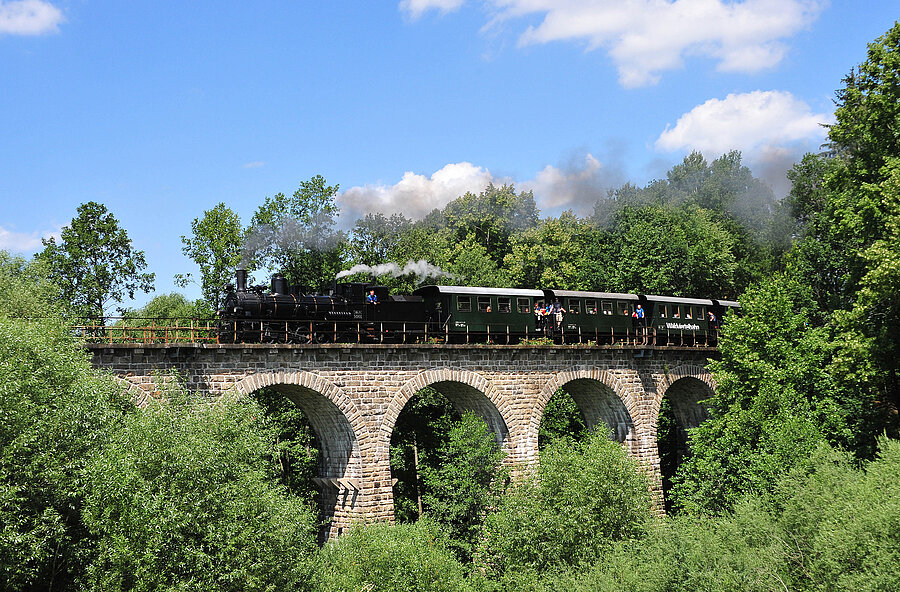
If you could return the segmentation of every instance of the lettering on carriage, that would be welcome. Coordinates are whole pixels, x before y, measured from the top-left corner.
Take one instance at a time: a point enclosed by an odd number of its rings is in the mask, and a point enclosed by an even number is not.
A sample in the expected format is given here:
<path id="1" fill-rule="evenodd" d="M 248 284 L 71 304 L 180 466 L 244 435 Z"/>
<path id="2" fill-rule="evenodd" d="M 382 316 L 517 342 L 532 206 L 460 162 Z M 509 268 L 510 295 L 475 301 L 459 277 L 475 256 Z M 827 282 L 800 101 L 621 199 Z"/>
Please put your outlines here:
<path id="1" fill-rule="evenodd" d="M 700 330 L 700 326 L 698 324 L 686 323 L 680 323 L 666 322 L 666 329 L 689 330 Z"/>

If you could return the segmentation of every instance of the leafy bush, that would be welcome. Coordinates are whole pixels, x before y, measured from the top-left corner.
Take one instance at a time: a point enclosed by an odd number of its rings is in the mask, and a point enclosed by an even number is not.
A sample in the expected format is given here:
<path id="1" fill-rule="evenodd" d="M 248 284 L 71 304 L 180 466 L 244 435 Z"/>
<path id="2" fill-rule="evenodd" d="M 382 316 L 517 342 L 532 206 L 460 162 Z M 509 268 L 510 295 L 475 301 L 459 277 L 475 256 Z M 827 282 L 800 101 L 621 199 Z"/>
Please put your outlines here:
<path id="1" fill-rule="evenodd" d="M 9 319 L 0 314 L 0 578 L 9 588 L 18 590 L 65 589 L 80 579 L 85 564 L 94 553 L 95 544 L 85 531 L 81 516 L 86 490 L 82 475 L 86 460 L 93 450 L 106 444 L 123 415 L 134 409 L 113 382 L 96 378 L 90 367 L 85 352 L 76 347 L 60 321 L 48 320 L 37 322 Z"/>
<path id="2" fill-rule="evenodd" d="M 325 546 L 319 553 L 313 589 L 322 592 L 449 592 L 474 590 L 466 577 L 466 571 L 447 546 L 447 538 L 438 525 L 425 519 L 415 523 L 394 525 L 378 524 L 357 527 L 337 540 Z"/>
<path id="3" fill-rule="evenodd" d="M 604 435 L 595 433 L 583 442 L 574 444 L 568 440 L 559 440 L 551 444 L 541 453 L 540 466 L 535 473 L 526 475 L 502 501 L 498 511 L 487 517 L 484 536 L 476 560 L 483 569 L 497 577 L 514 570 L 533 570 L 539 573 L 555 567 L 570 567 L 595 561 L 617 541 L 642 536 L 651 516 L 651 508 L 648 481 L 622 447 Z"/>
<path id="4" fill-rule="evenodd" d="M 840 431 L 842 423 L 840 410 L 832 395 L 832 379 L 823 369 L 827 355 L 827 341 L 824 329 L 810 326 L 816 313 L 809 290 L 790 277 L 778 275 L 741 296 L 742 316 L 731 315 L 724 327 L 720 345 L 722 360 L 711 362 L 710 367 L 718 384 L 717 391 L 709 401 L 711 417 L 690 433 L 690 455 L 677 471 L 672 497 L 676 508 L 699 513 L 726 512 L 747 493 L 765 494 L 772 491 L 778 479 L 813 451 L 827 436 Z"/>
<path id="5" fill-rule="evenodd" d="M 445 527 L 450 536 L 450 544 L 463 560 L 469 559 L 488 511 L 499 503 L 502 490 L 506 483 L 506 472 L 501 465 L 504 455 L 499 448 L 494 435 L 483 420 L 468 411 L 451 427 L 446 445 L 438 451 L 438 465 L 433 467 L 427 466 L 422 469 L 422 478 L 425 485 L 423 500 L 427 515 Z"/>
<path id="6" fill-rule="evenodd" d="M 854 469 L 850 456 L 822 447 L 807 465 L 795 471 L 779 484 L 780 499 L 775 509 L 781 527 L 794 550 L 793 570 L 810 590 L 900 590 L 900 572 L 896 569 L 900 562 L 900 482 L 896 479 L 900 468 L 900 442 L 883 438 L 879 441 L 879 456 L 865 467 L 864 471 Z"/>
<path id="7" fill-rule="evenodd" d="M 98 556 L 89 568 L 89 581 L 97 590 L 258 590 L 295 589 L 307 579 L 305 558 L 312 555 L 315 544 L 315 518 L 311 509 L 273 482 L 271 471 L 272 435 L 260 427 L 263 423 L 262 410 L 253 402 L 220 404 L 194 403 L 171 392 L 168 401 L 128 417 L 109 446 L 98 453 L 87 468 L 86 524 L 99 542 Z"/>

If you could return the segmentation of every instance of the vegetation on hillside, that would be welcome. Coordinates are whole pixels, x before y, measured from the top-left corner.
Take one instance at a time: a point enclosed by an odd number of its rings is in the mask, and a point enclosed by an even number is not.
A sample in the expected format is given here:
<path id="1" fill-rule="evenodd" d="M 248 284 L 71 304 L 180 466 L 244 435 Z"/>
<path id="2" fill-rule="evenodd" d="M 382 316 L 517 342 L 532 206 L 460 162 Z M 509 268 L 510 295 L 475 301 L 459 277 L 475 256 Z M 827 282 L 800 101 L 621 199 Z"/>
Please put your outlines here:
<path id="1" fill-rule="evenodd" d="M 452 273 L 441 281 L 741 298 L 743 313 L 725 320 L 720 359 L 710 365 L 719 389 L 707 402 L 711 416 L 689 434 L 685 456 L 665 455 L 670 517 L 655 515 L 646 472 L 604 433 L 588 430 L 573 398 L 561 390 L 548 403 L 541 431 L 539 467 L 509 473 L 495 437 L 481 417 L 457 413 L 436 391 L 422 391 L 401 412 L 390 446 L 398 525 L 359 525 L 339 540 L 319 547 L 311 481 L 316 465 L 315 435 L 300 410 L 269 390 L 249 399 L 197 400 L 171 377 L 171 388 L 142 409 L 134 408 L 114 379 L 95 373 L 67 327 L 75 315 L 100 315 L 125 294 L 150 287 L 143 257 L 102 204 L 86 203 L 70 226 L 30 262 L 0 251 L 0 576 L 10 590 L 541 590 L 900 590 L 900 442 L 898 438 L 900 311 L 900 28 L 899 24 L 869 46 L 868 59 L 844 79 L 826 152 L 806 156 L 791 172 L 792 193 L 780 203 L 733 152 L 709 162 L 696 152 L 647 187 L 624 186 L 597 201 L 593 217 L 540 217 L 531 194 L 506 185 L 464 195 L 420 221 L 371 215 L 345 235 L 334 230 L 336 188 L 317 175 L 292 194 L 266 198 L 246 228 L 223 203 L 193 222 L 194 237 L 183 237 L 185 253 L 200 266 L 201 303 L 165 294 L 130 316 L 179 316 L 214 308 L 228 269 L 242 258 L 249 268 L 278 267 L 296 284 L 319 287 L 345 266 L 426 259 Z M 384 278 L 395 290 L 410 290 L 417 277 Z M 661 419 L 659 441 L 668 442 L 674 428 Z"/>

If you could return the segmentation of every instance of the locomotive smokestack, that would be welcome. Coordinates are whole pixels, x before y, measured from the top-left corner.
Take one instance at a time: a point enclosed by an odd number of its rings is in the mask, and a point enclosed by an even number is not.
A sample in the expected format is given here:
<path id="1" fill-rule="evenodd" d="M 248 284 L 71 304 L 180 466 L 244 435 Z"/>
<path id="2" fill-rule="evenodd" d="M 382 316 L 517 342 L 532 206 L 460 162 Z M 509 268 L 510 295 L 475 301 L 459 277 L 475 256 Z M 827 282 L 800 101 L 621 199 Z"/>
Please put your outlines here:
<path id="1" fill-rule="evenodd" d="M 271 292 L 274 294 L 289 294 L 288 284 L 285 277 L 280 274 L 274 274 L 271 279 Z"/>
<path id="2" fill-rule="evenodd" d="M 236 275 L 236 292 L 247 292 L 247 271 L 244 269 L 238 269 L 235 271 Z"/>

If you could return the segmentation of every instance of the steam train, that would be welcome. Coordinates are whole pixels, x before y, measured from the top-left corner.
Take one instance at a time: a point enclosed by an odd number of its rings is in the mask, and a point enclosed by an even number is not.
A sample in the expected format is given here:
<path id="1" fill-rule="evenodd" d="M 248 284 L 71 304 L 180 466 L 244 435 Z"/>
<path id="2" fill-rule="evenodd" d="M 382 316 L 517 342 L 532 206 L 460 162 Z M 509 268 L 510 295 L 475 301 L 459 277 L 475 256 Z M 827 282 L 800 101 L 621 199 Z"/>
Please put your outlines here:
<path id="1" fill-rule="evenodd" d="M 246 270 L 236 270 L 236 284 L 230 287 L 218 316 L 219 343 L 491 343 L 495 344 L 550 343 L 630 344 L 640 346 L 683 345 L 716 345 L 719 326 L 727 311 L 740 307 L 735 301 L 598 292 L 426 285 L 407 295 L 391 295 L 386 286 L 364 283 L 336 283 L 330 294 L 304 294 L 278 273 L 272 276 L 270 285 L 249 286 Z"/>

